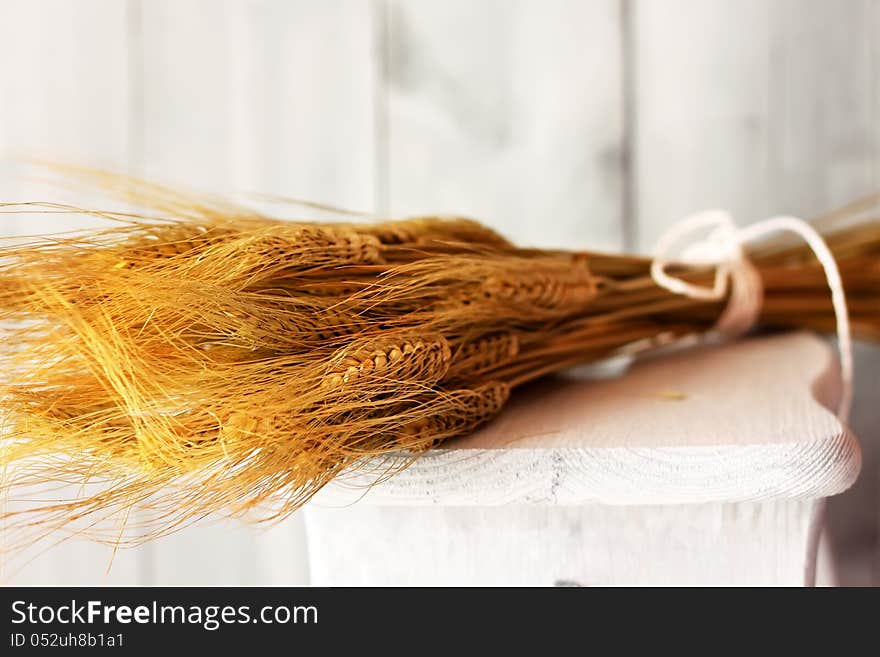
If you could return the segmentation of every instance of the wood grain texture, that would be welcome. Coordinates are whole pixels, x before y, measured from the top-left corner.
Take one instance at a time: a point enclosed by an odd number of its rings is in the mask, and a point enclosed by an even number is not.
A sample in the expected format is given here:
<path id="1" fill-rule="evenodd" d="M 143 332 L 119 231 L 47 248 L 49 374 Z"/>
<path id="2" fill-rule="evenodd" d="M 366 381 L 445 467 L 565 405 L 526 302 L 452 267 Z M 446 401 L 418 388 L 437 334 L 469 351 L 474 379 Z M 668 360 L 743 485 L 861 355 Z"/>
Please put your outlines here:
<path id="1" fill-rule="evenodd" d="M 622 143 L 623 137 L 619 5 L 617 1 L 484 2 L 420 0 L 388 3 L 387 37 L 387 188 L 382 191 L 392 215 L 445 212 L 475 216 L 520 242 L 541 246 L 619 247 L 621 243 Z"/>
<path id="2" fill-rule="evenodd" d="M 317 585 L 455 585 L 542 586 L 565 585 L 592 586 L 623 585 L 802 585 L 804 578 L 806 547 L 812 502 L 807 500 L 777 500 L 761 503 L 648 506 L 523 507 L 519 506 L 462 508 L 446 507 L 384 507 L 359 504 L 348 508 L 309 510 L 307 517 L 313 583 Z"/>
<path id="3" fill-rule="evenodd" d="M 784 498 L 819 498 L 840 493 L 853 483 L 861 465 L 858 442 L 827 408 L 835 406 L 840 391 L 836 360 L 823 342 L 808 334 L 790 334 L 680 352 L 638 363 L 622 378 L 602 381 L 550 380 L 521 391 L 495 421 L 479 431 L 422 457 L 404 471 L 365 492 L 370 473 L 352 473 L 324 489 L 319 501 L 331 505 L 356 501 L 363 505 L 417 505 L 484 506 L 509 504 L 574 505 L 593 503 L 642 505 L 748 501 Z"/>

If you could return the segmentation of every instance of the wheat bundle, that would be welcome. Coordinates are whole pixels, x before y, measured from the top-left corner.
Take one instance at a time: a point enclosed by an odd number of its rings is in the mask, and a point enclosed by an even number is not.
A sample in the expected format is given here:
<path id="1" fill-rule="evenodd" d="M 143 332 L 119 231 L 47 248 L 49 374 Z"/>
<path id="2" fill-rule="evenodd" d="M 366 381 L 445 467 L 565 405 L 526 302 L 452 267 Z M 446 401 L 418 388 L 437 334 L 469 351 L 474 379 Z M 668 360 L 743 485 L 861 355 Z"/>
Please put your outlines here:
<path id="1" fill-rule="evenodd" d="M 341 471 L 385 456 L 389 473 L 451 437 L 471 431 L 498 413 L 514 387 L 577 364 L 603 358 L 631 344 L 709 331 L 725 307 L 725 300 L 705 301 L 676 295 L 656 285 L 649 274 L 650 259 L 636 256 L 519 248 L 488 228 L 467 219 L 420 218 L 393 222 L 289 223 L 212 198 L 205 199 L 134 181 L 102 177 L 162 218 L 104 213 L 112 226 L 86 234 L 62 235 L 0 249 L 0 353 L 4 486 L 37 501 L 4 512 L 7 525 L 38 533 L 63 526 L 111 543 L 120 541 L 119 524 L 136 518 L 139 529 L 124 540 L 137 543 L 218 511 L 272 520 L 291 514 Z M 833 329 L 834 319 L 823 271 L 808 248 L 773 239 L 748 250 L 765 286 L 760 324 L 775 328 Z M 880 336 L 880 221 L 869 220 L 826 228 L 826 238 L 842 273 L 855 334 L 871 339 Z M 675 274 L 696 284 L 712 281 L 712 267 L 680 264 Z M 71 483 L 83 485 L 78 495 L 53 500 L 52 490 Z M 67 211 L 62 207 L 28 205 L 7 210 Z"/>

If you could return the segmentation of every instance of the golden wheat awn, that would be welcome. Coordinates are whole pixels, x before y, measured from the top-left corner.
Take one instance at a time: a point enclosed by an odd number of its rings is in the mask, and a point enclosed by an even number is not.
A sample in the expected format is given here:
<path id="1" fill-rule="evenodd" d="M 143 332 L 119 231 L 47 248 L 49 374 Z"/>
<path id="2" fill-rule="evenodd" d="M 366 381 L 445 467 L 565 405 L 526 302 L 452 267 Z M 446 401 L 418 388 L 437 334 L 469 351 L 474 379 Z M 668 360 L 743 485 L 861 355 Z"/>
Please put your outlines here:
<path id="1" fill-rule="evenodd" d="M 101 540 L 139 542 L 215 513 L 275 519 L 291 514 L 343 470 L 384 460 L 387 475 L 448 439 L 471 431 L 498 414 L 514 387 L 574 365 L 604 357 L 641 342 L 708 331 L 726 305 L 674 295 L 652 282 L 649 259 L 634 256 L 519 248 L 473 220 L 425 217 L 400 221 L 327 223 L 281 222 L 217 198 L 192 196 L 130 179 L 78 172 L 119 190 L 146 209 L 142 214 L 96 213 L 112 223 L 104 230 L 60 236 L 0 248 L 0 388 L 3 484 L 9 497 L 35 501 L 6 509 L 3 521 L 25 541 L 60 527 Z M 749 251 L 766 287 L 761 322 L 764 327 L 832 330 L 835 320 L 823 272 L 809 250 L 780 240 L 761 243 Z M 842 272 L 855 331 L 866 339 L 880 337 L 880 222 L 870 219 L 852 223 L 837 219 L 824 229 Z M 712 268 L 681 265 L 675 273 L 696 284 L 711 281 Z M 75 211 L 49 203 L 8 206 L 13 211 Z M 82 484 L 77 495 L 56 500 L 59 484 Z M 125 521 L 132 530 L 122 538 L 118 526 Z"/>

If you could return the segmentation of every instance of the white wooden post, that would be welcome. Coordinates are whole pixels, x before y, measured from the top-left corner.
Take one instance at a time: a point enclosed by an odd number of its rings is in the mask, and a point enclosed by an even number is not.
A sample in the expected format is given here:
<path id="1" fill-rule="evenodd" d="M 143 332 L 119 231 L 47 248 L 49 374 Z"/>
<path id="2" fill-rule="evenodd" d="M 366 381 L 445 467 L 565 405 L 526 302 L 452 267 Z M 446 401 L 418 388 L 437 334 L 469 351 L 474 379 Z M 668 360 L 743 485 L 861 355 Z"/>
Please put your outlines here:
<path id="1" fill-rule="evenodd" d="M 861 462 L 858 442 L 831 412 L 840 393 L 836 360 L 826 345 L 813 335 L 798 333 L 683 351 L 638 363 L 621 378 L 601 381 L 562 379 L 538 383 L 514 397 L 498 419 L 479 432 L 428 455 L 394 477 L 367 490 L 370 473 L 361 471 L 330 487 L 306 510 L 312 583 L 329 585 L 394 584 L 608 585 L 613 584 L 739 584 L 798 585 L 812 582 L 825 497 L 844 491 L 857 477 Z"/>

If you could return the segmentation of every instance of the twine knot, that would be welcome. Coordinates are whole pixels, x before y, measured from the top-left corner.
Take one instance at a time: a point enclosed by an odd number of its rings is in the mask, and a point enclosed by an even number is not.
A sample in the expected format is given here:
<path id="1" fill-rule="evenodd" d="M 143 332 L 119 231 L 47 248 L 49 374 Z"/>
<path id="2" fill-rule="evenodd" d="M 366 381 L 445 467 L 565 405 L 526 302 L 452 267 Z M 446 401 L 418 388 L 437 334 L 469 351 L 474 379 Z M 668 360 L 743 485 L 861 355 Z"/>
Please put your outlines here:
<path id="1" fill-rule="evenodd" d="M 726 337 L 738 337 L 749 331 L 759 318 L 764 298 L 763 284 L 759 272 L 746 256 L 743 245 L 759 237 L 778 232 L 791 232 L 803 238 L 822 266 L 830 292 L 836 321 L 842 388 L 837 414 L 840 419 L 846 421 L 852 401 L 853 369 L 852 343 L 848 311 L 840 272 L 831 250 L 818 232 L 807 221 L 791 216 L 777 216 L 743 227 L 737 226 L 730 214 L 722 210 L 710 210 L 687 217 L 673 225 L 657 242 L 650 272 L 655 283 L 671 292 L 695 299 L 709 301 L 720 301 L 727 297 L 727 305 L 712 330 Z M 684 243 L 686 246 L 674 260 L 680 263 L 714 266 L 715 270 L 712 286 L 696 285 L 669 273 L 673 248 Z M 708 230 L 704 239 L 694 239 L 694 234 Z"/>

